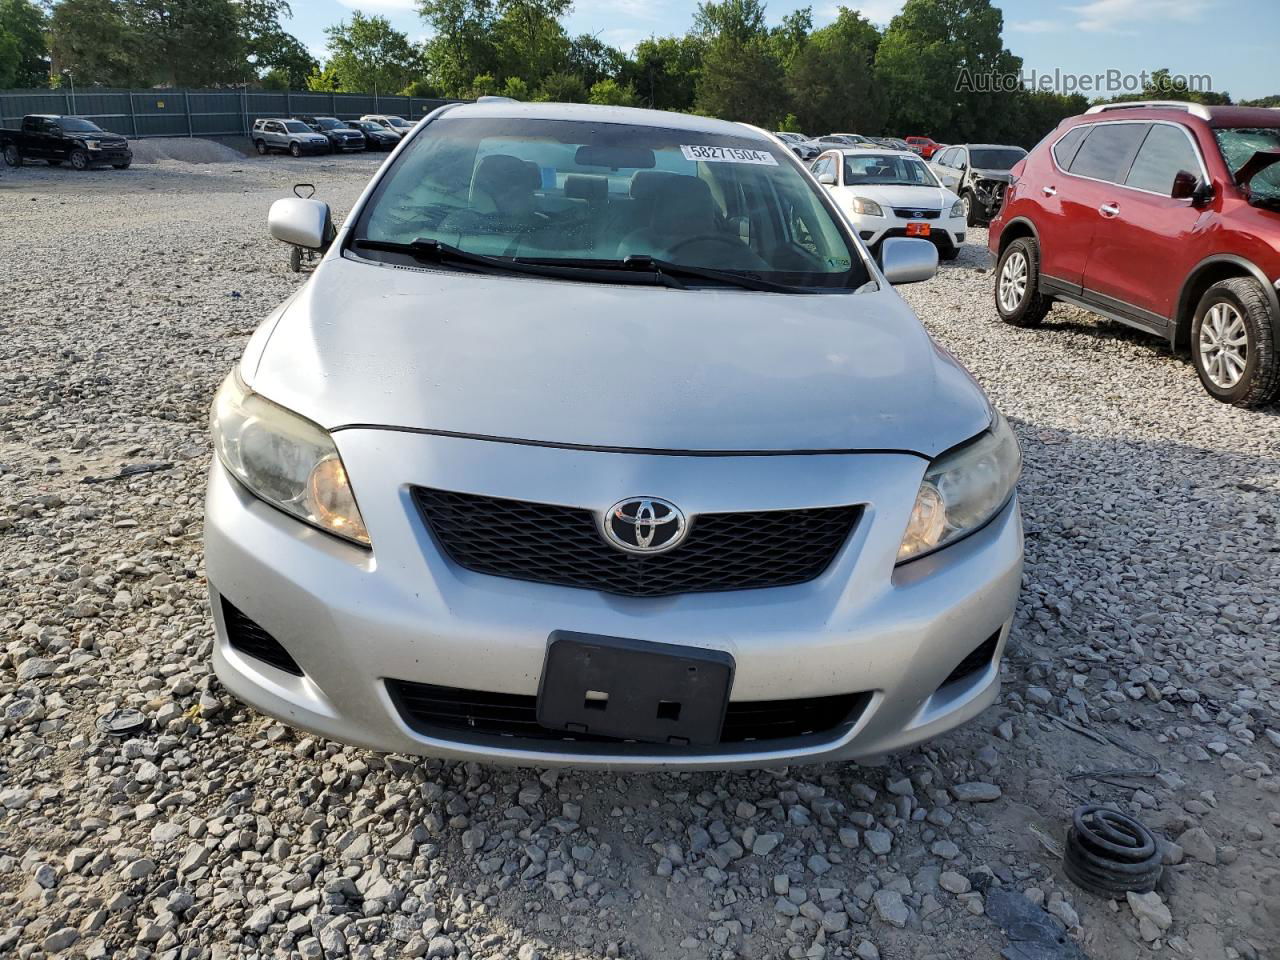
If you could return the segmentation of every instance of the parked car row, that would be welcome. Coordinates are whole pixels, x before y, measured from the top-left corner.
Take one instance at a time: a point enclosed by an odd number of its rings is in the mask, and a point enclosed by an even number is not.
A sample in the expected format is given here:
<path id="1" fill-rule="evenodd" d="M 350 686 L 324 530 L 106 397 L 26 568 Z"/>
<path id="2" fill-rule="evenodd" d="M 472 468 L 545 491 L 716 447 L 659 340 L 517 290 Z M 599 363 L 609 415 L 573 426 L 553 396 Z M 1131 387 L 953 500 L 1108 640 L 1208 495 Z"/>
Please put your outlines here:
<path id="1" fill-rule="evenodd" d="M 391 150 L 414 125 L 397 115 L 370 114 L 353 121 L 346 121 L 330 116 L 302 116 L 291 118 L 258 118 L 254 123 L 250 137 L 259 155 L 266 155 L 273 151 L 287 152 L 296 157 L 309 154 L 352 152 L 366 150 Z"/>

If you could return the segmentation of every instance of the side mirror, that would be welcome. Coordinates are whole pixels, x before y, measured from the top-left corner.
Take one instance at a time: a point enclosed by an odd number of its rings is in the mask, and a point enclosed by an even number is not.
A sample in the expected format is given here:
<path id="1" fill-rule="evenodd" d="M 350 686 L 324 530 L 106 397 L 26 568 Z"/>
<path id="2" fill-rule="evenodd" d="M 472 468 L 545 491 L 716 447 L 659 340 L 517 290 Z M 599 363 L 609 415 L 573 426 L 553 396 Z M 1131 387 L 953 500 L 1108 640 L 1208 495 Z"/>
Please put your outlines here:
<path id="1" fill-rule="evenodd" d="M 1180 199 L 1190 200 L 1193 206 L 1206 202 L 1212 195 L 1212 189 L 1210 185 L 1205 183 L 1196 175 L 1186 170 L 1179 170 L 1174 177 L 1170 194 L 1172 199 Z"/>
<path id="2" fill-rule="evenodd" d="M 311 250 L 323 250 L 329 245 L 333 232 L 328 205 L 318 200 L 295 198 L 277 199 L 269 209 L 268 229 L 271 236 L 280 241 Z"/>
<path id="3" fill-rule="evenodd" d="M 833 172 L 825 172 L 819 175 L 818 180 L 819 183 L 826 186 L 832 186 L 836 184 L 836 178 Z"/>
<path id="4" fill-rule="evenodd" d="M 907 284 L 928 280 L 935 276 L 938 266 L 938 253 L 933 243 L 927 240 L 916 238 L 891 237 L 881 241 L 880 262 L 882 272 L 889 283 L 895 285 Z"/>

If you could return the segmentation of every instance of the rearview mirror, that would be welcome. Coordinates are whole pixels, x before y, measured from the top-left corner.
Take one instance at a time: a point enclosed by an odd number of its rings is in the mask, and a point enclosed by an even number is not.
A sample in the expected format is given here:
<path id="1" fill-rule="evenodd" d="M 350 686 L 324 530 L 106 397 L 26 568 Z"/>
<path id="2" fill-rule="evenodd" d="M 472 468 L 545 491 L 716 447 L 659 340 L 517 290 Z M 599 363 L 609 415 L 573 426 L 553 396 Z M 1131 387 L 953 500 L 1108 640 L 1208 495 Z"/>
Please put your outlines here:
<path id="1" fill-rule="evenodd" d="M 311 250 L 321 250 L 326 248 L 332 238 L 333 231 L 328 204 L 317 200 L 300 198 L 283 198 L 275 201 L 269 209 L 268 229 L 271 236 L 280 241 Z"/>
<path id="2" fill-rule="evenodd" d="M 1174 175 L 1171 191 L 1171 199 L 1186 199 L 1192 201 L 1192 205 L 1197 205 L 1208 200 L 1212 193 L 1211 188 L 1196 175 L 1186 170 L 1180 170 Z"/>
<path id="3" fill-rule="evenodd" d="M 817 179 L 820 184 L 828 186 L 836 185 L 836 178 L 833 172 L 824 172 L 819 175 Z"/>
<path id="4" fill-rule="evenodd" d="M 880 252 L 881 269 L 887 281 L 894 285 L 908 284 L 928 280 L 935 276 L 938 266 L 938 254 L 933 242 L 917 238 L 891 237 L 882 241 Z"/>

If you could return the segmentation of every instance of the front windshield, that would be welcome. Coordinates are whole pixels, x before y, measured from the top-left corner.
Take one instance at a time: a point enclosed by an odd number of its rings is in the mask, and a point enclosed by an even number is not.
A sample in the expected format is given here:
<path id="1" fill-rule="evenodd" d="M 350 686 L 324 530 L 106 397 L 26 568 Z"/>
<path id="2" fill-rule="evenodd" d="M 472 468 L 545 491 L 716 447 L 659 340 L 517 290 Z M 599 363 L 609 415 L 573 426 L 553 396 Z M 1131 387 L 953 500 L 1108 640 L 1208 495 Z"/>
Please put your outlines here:
<path id="1" fill-rule="evenodd" d="M 1249 128 L 1215 128 L 1214 134 L 1228 168 L 1235 174 L 1256 152 L 1280 150 L 1280 127 L 1253 127 Z M 1256 200 L 1261 199 L 1271 202 L 1280 201 L 1280 163 L 1276 163 L 1256 174 L 1247 185 L 1251 197 Z"/>
<path id="2" fill-rule="evenodd" d="M 1027 152 L 1018 148 L 981 148 L 970 150 L 970 158 L 971 166 L 976 169 L 1001 170 L 1008 170 L 1025 157 Z"/>
<path id="3" fill-rule="evenodd" d="M 388 122 L 392 125 L 399 128 L 409 128 L 413 125 L 404 119 L 399 117 L 389 117 Z"/>
<path id="4" fill-rule="evenodd" d="M 346 124 L 334 118 L 317 118 L 316 123 L 322 130 L 341 129 L 348 129 Z"/>
<path id="5" fill-rule="evenodd" d="M 804 177 L 787 149 L 753 137 L 604 122 L 514 118 L 440 118 L 432 123 L 397 160 L 360 216 L 353 239 L 403 243 L 425 238 L 490 257 L 533 258 L 546 262 L 618 261 L 635 254 L 688 266 L 740 273 L 793 286 L 843 288 L 859 286 L 867 281 L 865 268 L 821 195 Z"/>
<path id="6" fill-rule="evenodd" d="M 292 132 L 304 133 L 311 132 L 309 127 L 299 121 L 291 121 L 285 121 L 285 127 L 287 131 Z"/>
<path id="7" fill-rule="evenodd" d="M 923 186 L 935 187 L 940 185 L 925 163 L 912 156 L 890 154 L 844 156 L 844 184 Z"/>
<path id="8" fill-rule="evenodd" d="M 95 132 L 106 133 L 99 126 L 90 121 L 78 118 L 62 117 L 58 122 L 61 129 L 65 132 Z"/>

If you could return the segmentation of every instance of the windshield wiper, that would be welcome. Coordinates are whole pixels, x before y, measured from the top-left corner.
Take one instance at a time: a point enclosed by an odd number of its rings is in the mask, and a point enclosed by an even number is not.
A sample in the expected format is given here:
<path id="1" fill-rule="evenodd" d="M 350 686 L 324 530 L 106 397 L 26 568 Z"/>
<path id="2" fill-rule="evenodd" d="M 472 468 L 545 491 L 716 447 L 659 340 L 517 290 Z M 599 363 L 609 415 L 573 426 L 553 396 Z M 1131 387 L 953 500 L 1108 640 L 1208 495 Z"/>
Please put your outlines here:
<path id="1" fill-rule="evenodd" d="M 652 274 L 644 277 L 622 277 L 606 268 L 602 269 L 594 262 L 561 261 L 552 259 L 541 261 L 522 258 L 497 257 L 468 251 L 433 238 L 419 238 L 407 243 L 364 238 L 353 240 L 353 246 L 363 249 L 404 254 L 421 261 L 460 267 L 482 273 L 513 273 L 534 276 L 592 282 L 615 283 L 655 283 L 684 288 L 682 284 L 670 277 Z"/>
<path id="2" fill-rule="evenodd" d="M 708 280 L 721 284 L 764 292 L 789 293 L 808 293 L 805 288 L 783 284 L 748 275 L 677 263 L 643 254 L 631 254 L 620 260 L 537 258 L 517 258 L 517 262 L 535 265 L 554 264 L 578 266 L 583 268 L 648 273 L 663 279 L 673 286 L 686 287 L 678 278 L 690 278 Z"/>

